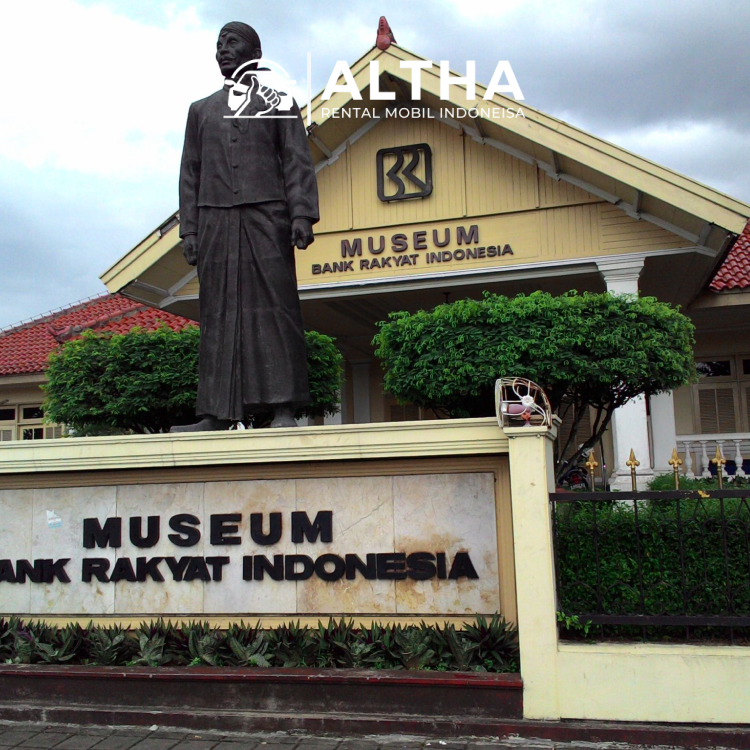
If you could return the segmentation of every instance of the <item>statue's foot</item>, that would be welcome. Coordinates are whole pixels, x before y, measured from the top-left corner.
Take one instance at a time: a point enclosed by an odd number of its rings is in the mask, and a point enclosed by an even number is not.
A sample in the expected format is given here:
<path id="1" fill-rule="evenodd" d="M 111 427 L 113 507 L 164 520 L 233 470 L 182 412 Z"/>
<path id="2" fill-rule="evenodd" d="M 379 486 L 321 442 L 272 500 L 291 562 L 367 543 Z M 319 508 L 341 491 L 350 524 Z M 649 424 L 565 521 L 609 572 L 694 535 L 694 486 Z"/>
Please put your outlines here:
<path id="1" fill-rule="evenodd" d="M 221 419 L 211 416 L 206 416 L 197 423 L 188 425 L 175 426 L 170 429 L 170 433 L 181 433 L 194 432 L 213 431 L 228 430 L 233 421 Z"/>
<path id="2" fill-rule="evenodd" d="M 298 426 L 294 417 L 295 409 L 291 406 L 287 404 L 282 404 L 275 409 L 274 418 L 269 427 L 276 428 L 295 427 Z"/>

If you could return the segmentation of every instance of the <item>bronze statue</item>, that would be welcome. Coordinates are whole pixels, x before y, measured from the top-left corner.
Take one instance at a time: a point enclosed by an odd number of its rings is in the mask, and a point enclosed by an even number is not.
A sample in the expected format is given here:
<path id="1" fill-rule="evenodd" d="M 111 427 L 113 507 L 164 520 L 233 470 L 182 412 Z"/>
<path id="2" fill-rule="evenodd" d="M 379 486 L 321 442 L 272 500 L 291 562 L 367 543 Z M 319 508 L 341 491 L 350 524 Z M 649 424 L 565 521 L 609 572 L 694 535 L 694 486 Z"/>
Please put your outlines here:
<path id="1" fill-rule="evenodd" d="M 317 182 L 300 110 L 294 101 L 286 117 L 233 117 L 228 95 L 235 83 L 231 78 L 239 68 L 251 71 L 247 111 L 274 114 L 280 98 L 274 90 L 258 84 L 252 71 L 262 54 L 260 40 L 253 27 L 234 21 L 221 28 L 215 57 L 226 80 L 224 89 L 190 105 L 180 175 L 180 229 L 186 260 L 198 269 L 201 337 L 197 405 L 198 424 L 172 428 L 173 432 L 221 430 L 251 414 L 274 412 L 272 427 L 295 426 L 294 412 L 309 401 L 305 342 L 296 279 L 294 247 L 304 249 L 314 241 L 312 225 L 319 220 Z"/>

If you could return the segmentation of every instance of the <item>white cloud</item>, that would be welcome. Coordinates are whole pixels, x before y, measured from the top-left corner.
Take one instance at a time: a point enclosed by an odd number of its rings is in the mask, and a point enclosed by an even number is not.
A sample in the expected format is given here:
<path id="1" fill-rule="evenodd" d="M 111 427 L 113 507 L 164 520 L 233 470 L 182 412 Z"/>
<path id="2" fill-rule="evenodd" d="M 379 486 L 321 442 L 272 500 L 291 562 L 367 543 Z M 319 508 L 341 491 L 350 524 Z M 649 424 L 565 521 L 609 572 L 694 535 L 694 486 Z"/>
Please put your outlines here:
<path id="1" fill-rule="evenodd" d="M 43 173 L 46 168 L 126 179 L 140 174 L 146 181 L 150 175 L 173 168 L 179 156 L 188 104 L 221 86 L 221 77 L 212 61 L 216 34 L 201 28 L 191 10 L 172 13 L 165 27 L 150 26 L 101 6 L 85 7 L 71 0 L 48 0 L 36 3 L 15 3 L 4 6 L 2 30 L 0 34 L 0 68 L 3 72 L 2 94 L 6 105 L 0 123 L 0 155 Z"/>

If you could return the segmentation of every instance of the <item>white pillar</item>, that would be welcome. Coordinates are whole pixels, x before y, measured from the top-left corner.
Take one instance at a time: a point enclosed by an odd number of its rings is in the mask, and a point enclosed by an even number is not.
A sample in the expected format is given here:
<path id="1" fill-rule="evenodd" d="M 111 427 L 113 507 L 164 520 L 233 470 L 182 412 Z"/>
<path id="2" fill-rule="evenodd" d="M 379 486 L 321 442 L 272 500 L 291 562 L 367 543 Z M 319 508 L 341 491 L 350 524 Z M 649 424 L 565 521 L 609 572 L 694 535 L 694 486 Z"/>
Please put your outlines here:
<path id="1" fill-rule="evenodd" d="M 654 467 L 655 473 L 671 473 L 673 470 L 668 463 L 671 458 L 673 449 L 677 447 L 673 392 L 667 392 L 650 397 L 651 431 L 653 446 Z"/>
<path id="2" fill-rule="evenodd" d="M 354 423 L 369 423 L 371 419 L 370 396 L 370 362 L 351 364 L 353 393 L 353 411 Z"/>
<path id="3" fill-rule="evenodd" d="M 652 467 L 645 398 L 640 397 L 631 400 L 615 411 L 612 419 L 615 460 L 612 489 L 631 491 L 631 473 L 626 464 L 632 449 L 640 464 L 637 469 L 637 487 L 643 490 L 654 475 Z M 638 256 L 597 261 L 597 265 L 609 292 L 613 294 L 638 294 L 638 280 L 644 264 L 644 259 Z"/>

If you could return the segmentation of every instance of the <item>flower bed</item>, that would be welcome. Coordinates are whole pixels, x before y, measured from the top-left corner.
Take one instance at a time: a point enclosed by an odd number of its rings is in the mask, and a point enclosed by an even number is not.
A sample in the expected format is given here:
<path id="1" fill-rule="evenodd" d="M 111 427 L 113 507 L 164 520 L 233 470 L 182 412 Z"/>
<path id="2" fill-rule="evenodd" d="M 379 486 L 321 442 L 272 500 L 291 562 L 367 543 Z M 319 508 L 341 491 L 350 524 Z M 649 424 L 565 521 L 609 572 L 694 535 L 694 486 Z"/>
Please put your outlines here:
<path id="1" fill-rule="evenodd" d="M 177 623 L 160 619 L 146 623 L 131 632 L 116 625 L 81 627 L 78 623 L 58 628 L 40 621 L 25 622 L 17 618 L 0 621 L 0 663 L 23 664 L 173 667 L 186 666 L 276 668 L 330 668 L 341 669 L 465 671 L 482 672 L 517 672 L 519 668 L 518 636 L 514 627 L 495 614 L 489 620 L 480 616 L 471 624 L 458 629 L 453 625 L 382 625 L 374 623 L 369 627 L 356 627 L 352 619 L 330 620 L 312 628 L 294 622 L 267 629 L 241 622 L 223 630 L 196 621 Z"/>

